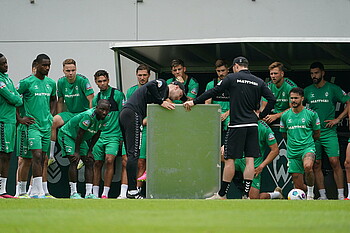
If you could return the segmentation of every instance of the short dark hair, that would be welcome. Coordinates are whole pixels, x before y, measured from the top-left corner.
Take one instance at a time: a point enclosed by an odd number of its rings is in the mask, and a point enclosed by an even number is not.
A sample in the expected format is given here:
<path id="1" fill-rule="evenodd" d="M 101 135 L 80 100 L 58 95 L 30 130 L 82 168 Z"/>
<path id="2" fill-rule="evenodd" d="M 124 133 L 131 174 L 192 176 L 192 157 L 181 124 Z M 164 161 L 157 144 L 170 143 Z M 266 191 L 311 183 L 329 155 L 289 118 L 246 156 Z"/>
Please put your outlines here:
<path id="1" fill-rule="evenodd" d="M 65 59 L 63 62 L 63 67 L 68 64 L 72 64 L 76 66 L 76 63 L 74 59 Z"/>
<path id="2" fill-rule="evenodd" d="M 35 58 L 37 59 L 35 59 L 37 63 L 41 63 L 44 59 L 46 59 L 50 60 L 49 56 L 45 54 L 40 54 Z"/>
<path id="3" fill-rule="evenodd" d="M 170 68 L 172 68 L 180 65 L 184 67 L 185 67 L 184 61 L 180 59 L 173 59 L 171 62 Z"/>
<path id="4" fill-rule="evenodd" d="M 34 59 L 32 62 L 32 68 L 36 67 L 37 63 L 38 63 L 37 60 L 38 59 Z"/>
<path id="5" fill-rule="evenodd" d="M 300 96 L 304 97 L 304 90 L 302 88 L 298 87 L 293 87 L 295 88 L 292 88 L 289 94 L 291 93 L 295 93 L 300 95 Z"/>
<path id="6" fill-rule="evenodd" d="M 314 62 L 310 65 L 310 69 L 313 69 L 318 68 L 323 71 L 324 71 L 324 65 L 320 62 Z"/>
<path id="7" fill-rule="evenodd" d="M 149 66 L 148 66 L 145 64 L 141 64 L 137 67 L 136 72 L 137 74 L 139 70 L 147 70 L 147 73 L 150 74 L 150 70 Z"/>
<path id="8" fill-rule="evenodd" d="M 94 77 L 96 81 L 97 77 L 101 76 L 105 76 L 108 80 L 109 79 L 109 75 L 107 71 L 103 70 L 99 70 L 95 72 Z"/>
<path id="9" fill-rule="evenodd" d="M 219 60 L 216 60 L 215 64 L 215 68 L 222 67 L 220 66 L 225 66 L 227 69 L 229 67 L 228 62 L 226 60 L 222 59 L 217 59 Z"/>

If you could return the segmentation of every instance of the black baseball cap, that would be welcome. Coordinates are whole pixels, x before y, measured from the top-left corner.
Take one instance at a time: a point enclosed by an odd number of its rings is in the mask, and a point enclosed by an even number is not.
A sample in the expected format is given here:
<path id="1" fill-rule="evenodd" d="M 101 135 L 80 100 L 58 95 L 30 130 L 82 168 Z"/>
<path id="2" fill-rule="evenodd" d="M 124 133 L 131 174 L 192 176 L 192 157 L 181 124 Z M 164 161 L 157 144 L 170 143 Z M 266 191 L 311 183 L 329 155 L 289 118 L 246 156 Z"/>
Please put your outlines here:
<path id="1" fill-rule="evenodd" d="M 242 57 L 244 56 L 240 56 L 235 58 L 234 58 L 233 62 L 231 66 L 232 68 L 234 65 L 235 64 L 247 66 L 249 65 L 249 63 L 247 59 L 248 58 Z"/>
<path id="2" fill-rule="evenodd" d="M 178 81 L 175 81 L 171 82 L 171 84 L 179 86 L 180 89 L 183 90 L 183 95 L 181 99 L 181 100 L 185 102 L 186 100 L 187 102 L 187 99 L 185 87 L 186 86 L 182 85 L 184 84 Z"/>

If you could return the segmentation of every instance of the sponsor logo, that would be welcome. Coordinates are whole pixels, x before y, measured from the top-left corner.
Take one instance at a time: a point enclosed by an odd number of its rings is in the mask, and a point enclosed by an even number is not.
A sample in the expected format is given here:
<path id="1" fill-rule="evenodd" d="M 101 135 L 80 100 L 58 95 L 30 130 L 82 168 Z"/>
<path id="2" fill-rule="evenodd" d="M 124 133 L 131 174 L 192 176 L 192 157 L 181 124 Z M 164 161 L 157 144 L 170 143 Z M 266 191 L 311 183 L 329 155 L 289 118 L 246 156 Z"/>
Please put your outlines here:
<path id="1" fill-rule="evenodd" d="M 258 83 L 253 81 L 247 80 L 245 80 L 237 79 L 237 83 L 249 84 L 250 85 L 258 86 Z"/>
<path id="2" fill-rule="evenodd" d="M 330 101 L 326 99 L 316 99 L 318 100 L 313 100 L 309 102 L 311 103 L 327 103 Z"/>
<path id="3" fill-rule="evenodd" d="M 78 92 L 77 94 L 67 95 L 64 96 L 67 98 L 69 98 L 81 96 L 80 95 Z"/>
<path id="4" fill-rule="evenodd" d="M 50 93 L 35 93 L 35 96 L 50 96 Z"/>

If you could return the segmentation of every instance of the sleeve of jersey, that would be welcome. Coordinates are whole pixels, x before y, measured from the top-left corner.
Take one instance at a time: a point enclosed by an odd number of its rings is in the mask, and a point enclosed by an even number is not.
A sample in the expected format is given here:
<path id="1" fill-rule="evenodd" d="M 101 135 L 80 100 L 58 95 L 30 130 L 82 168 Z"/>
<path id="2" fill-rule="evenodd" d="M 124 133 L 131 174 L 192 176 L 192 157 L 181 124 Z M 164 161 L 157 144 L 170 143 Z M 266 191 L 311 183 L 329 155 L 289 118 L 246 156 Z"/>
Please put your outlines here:
<path id="1" fill-rule="evenodd" d="M 63 97 L 62 89 L 62 85 L 60 79 L 57 81 L 57 96 L 58 98 Z"/>
<path id="2" fill-rule="evenodd" d="M 316 112 L 312 112 L 314 113 L 313 116 L 312 122 L 313 124 L 313 130 L 320 130 L 321 126 L 319 118 L 317 113 Z"/>
<path id="3" fill-rule="evenodd" d="M 349 96 L 339 87 L 337 85 L 335 90 L 334 90 L 337 101 L 342 102 L 340 103 L 345 103 L 350 100 L 350 96 Z"/>
<path id="4" fill-rule="evenodd" d="M 266 131 L 267 144 L 270 146 L 276 143 L 277 143 L 277 141 L 273 132 L 271 129 L 272 128 L 268 128 Z"/>
<path id="5" fill-rule="evenodd" d="M 53 80 L 52 81 L 52 89 L 53 87 L 52 91 L 51 96 L 56 96 L 57 92 L 56 82 Z"/>
<path id="6" fill-rule="evenodd" d="M 188 91 L 187 96 L 192 98 L 196 98 L 197 94 L 198 94 L 199 84 L 192 79 L 190 80 L 189 89 L 189 93 Z"/>
<path id="7" fill-rule="evenodd" d="M 225 89 L 228 89 L 230 84 L 230 80 L 229 78 L 225 78 L 220 82 L 213 88 L 209 90 L 204 92 L 204 93 L 193 100 L 194 104 L 199 104 L 204 103 L 205 100 L 212 98 L 217 95 L 225 91 Z"/>
<path id="8" fill-rule="evenodd" d="M 155 103 L 160 105 L 161 104 L 163 103 L 163 99 L 161 95 L 160 94 L 159 89 L 165 86 L 166 86 L 166 82 L 163 80 L 154 80 L 145 85 L 148 87 L 147 88 L 150 93 L 154 98 L 155 99 Z"/>
<path id="9" fill-rule="evenodd" d="M 23 80 L 21 80 L 18 85 L 17 88 L 17 92 L 20 94 L 22 94 L 26 91 L 27 87 L 26 82 Z"/>
<path id="10" fill-rule="evenodd" d="M 10 104 L 15 106 L 18 107 L 22 105 L 23 104 L 22 99 L 19 95 L 17 91 L 15 91 L 15 93 L 10 91 L 5 83 L 0 81 L 0 95 L 6 99 Z"/>
<path id="11" fill-rule="evenodd" d="M 285 125 L 285 114 L 282 114 L 282 116 L 280 120 L 280 132 L 287 132 Z"/>
<path id="12" fill-rule="evenodd" d="M 207 91 L 213 88 L 213 85 L 212 87 L 211 82 L 209 82 L 206 86 L 205 92 L 206 91 Z"/>
<path id="13" fill-rule="evenodd" d="M 276 99 L 271 91 L 267 86 L 266 83 L 263 83 L 261 89 L 262 87 L 262 95 L 267 101 L 268 102 L 266 106 L 262 112 L 261 112 L 259 116 L 260 118 L 261 119 L 265 117 L 270 113 L 273 108 L 276 101 Z"/>
<path id="14" fill-rule="evenodd" d="M 79 124 L 79 127 L 83 129 L 83 130 L 87 130 L 90 126 L 91 122 L 91 117 L 90 119 L 89 115 L 85 115 L 81 120 Z"/>
<path id="15" fill-rule="evenodd" d="M 117 102 L 119 111 L 121 111 L 121 109 L 122 109 L 125 102 L 125 96 L 122 92 L 118 91 L 116 91 L 114 97 L 115 101 Z"/>
<path id="16" fill-rule="evenodd" d="M 95 96 L 94 97 L 92 101 L 92 107 L 96 107 L 97 105 L 97 95 Z"/>
<path id="17" fill-rule="evenodd" d="M 84 79 L 82 90 L 84 90 L 85 96 L 90 96 L 88 95 L 94 94 L 94 91 L 88 79 Z"/>

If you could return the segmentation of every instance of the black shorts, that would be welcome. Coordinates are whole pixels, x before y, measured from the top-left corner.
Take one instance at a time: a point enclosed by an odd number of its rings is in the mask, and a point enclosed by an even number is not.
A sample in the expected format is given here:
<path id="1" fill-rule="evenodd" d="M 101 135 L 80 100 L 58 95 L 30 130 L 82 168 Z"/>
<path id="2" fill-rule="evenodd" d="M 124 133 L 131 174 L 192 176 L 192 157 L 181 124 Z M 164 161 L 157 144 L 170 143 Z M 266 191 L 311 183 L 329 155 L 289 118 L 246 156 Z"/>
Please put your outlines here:
<path id="1" fill-rule="evenodd" d="M 126 150 L 127 157 L 132 156 L 139 158 L 140 152 L 141 139 L 142 125 L 142 119 L 140 115 L 134 111 L 128 108 L 123 108 L 121 112 L 120 111 L 119 120 L 120 125 Z"/>
<path id="2" fill-rule="evenodd" d="M 246 157 L 250 157 L 257 158 L 261 156 L 260 153 L 258 137 L 258 126 L 250 126 L 248 127 L 239 127 L 235 128 L 229 127 L 229 128 L 225 137 L 224 148 L 225 148 L 224 159 L 239 159 L 243 157 L 243 155 Z"/>

